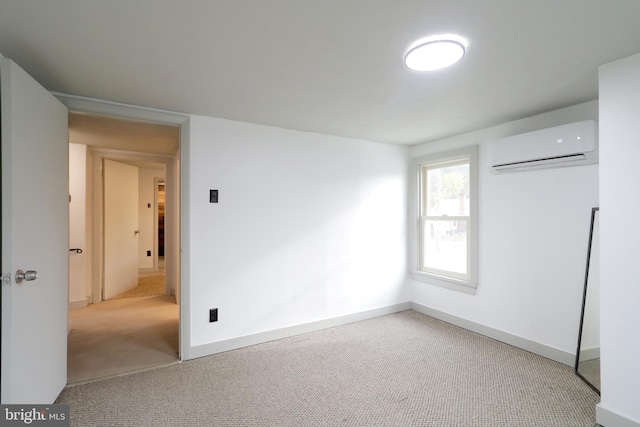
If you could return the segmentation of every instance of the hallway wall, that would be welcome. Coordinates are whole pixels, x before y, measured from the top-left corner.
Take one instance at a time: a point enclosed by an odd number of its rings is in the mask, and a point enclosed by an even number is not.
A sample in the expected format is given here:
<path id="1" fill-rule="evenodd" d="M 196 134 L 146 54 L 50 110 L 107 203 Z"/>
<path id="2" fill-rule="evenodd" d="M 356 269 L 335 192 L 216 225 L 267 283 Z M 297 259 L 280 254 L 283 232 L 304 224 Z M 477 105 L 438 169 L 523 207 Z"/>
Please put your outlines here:
<path id="1" fill-rule="evenodd" d="M 90 283 L 89 256 L 87 234 L 87 190 L 86 186 L 87 178 L 87 145 L 70 143 L 69 148 L 69 192 L 71 199 L 69 205 L 69 247 L 82 249 L 83 253 L 69 252 L 69 303 L 71 309 L 86 307 L 88 302 L 87 297 L 91 292 Z"/>

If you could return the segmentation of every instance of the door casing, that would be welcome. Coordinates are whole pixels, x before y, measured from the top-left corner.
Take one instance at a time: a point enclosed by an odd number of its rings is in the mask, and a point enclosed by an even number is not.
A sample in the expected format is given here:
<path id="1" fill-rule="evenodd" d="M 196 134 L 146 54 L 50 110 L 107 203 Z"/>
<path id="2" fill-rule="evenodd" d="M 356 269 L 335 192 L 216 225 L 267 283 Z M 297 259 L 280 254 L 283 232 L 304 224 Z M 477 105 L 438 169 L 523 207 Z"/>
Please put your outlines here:
<path id="1" fill-rule="evenodd" d="M 56 93 L 52 93 L 68 107 L 70 111 L 102 115 L 135 120 L 140 120 L 180 126 L 180 148 L 177 158 L 148 155 L 142 155 L 141 160 L 165 162 L 166 168 L 166 189 L 167 193 L 166 216 L 171 217 L 172 231 L 165 234 L 165 244 L 168 250 L 174 251 L 174 255 L 165 256 L 165 269 L 167 281 L 173 280 L 176 285 L 176 299 L 179 306 L 179 349 L 181 361 L 191 359 L 190 320 L 189 255 L 189 224 L 188 217 L 189 185 L 186 164 L 187 166 L 189 157 L 190 119 L 187 115 L 104 101 Z M 100 150 L 111 159 L 135 158 L 138 154 Z M 97 239 L 93 239 L 95 244 L 92 251 L 94 257 L 99 256 L 101 249 L 95 247 Z M 102 158 L 94 155 L 93 168 L 95 174 L 95 162 Z M 98 274 L 101 278 L 102 271 L 94 271 L 93 275 Z M 94 193 L 94 201 L 102 199 Z M 99 232 L 94 224 L 92 233 Z M 101 195 L 101 190 L 94 187 L 93 191 L 99 190 Z M 96 288 L 92 294 L 96 296 Z"/>

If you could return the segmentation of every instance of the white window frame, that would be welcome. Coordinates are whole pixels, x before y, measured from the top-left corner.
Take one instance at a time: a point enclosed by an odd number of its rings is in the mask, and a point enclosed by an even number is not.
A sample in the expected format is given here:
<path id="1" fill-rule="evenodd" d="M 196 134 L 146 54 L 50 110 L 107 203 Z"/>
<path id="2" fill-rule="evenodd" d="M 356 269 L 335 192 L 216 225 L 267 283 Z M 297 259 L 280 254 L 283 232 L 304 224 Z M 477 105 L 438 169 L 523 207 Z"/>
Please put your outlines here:
<path id="1" fill-rule="evenodd" d="M 471 294 L 475 294 L 477 286 L 478 256 L 478 146 L 474 145 L 469 147 L 431 154 L 419 157 L 413 159 L 411 169 L 411 199 L 410 256 L 410 271 L 413 278 L 426 283 Z M 468 161 L 469 165 L 470 204 L 468 220 L 467 251 L 467 274 L 436 270 L 425 271 L 421 269 L 421 256 L 423 249 L 421 228 L 425 221 L 432 217 L 421 216 L 422 190 L 422 171 L 428 168 L 444 167 Z M 456 220 L 458 217 L 448 216 L 448 220 Z"/>

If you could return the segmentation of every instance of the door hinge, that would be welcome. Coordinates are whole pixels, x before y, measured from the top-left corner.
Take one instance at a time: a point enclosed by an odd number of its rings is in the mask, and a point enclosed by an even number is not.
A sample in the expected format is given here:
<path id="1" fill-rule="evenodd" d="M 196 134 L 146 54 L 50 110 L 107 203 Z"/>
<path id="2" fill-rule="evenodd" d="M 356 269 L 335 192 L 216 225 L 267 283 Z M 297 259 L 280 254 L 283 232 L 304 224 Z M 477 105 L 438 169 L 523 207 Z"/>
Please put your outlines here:
<path id="1" fill-rule="evenodd" d="M 11 286 L 11 273 L 2 273 L 2 286 Z"/>

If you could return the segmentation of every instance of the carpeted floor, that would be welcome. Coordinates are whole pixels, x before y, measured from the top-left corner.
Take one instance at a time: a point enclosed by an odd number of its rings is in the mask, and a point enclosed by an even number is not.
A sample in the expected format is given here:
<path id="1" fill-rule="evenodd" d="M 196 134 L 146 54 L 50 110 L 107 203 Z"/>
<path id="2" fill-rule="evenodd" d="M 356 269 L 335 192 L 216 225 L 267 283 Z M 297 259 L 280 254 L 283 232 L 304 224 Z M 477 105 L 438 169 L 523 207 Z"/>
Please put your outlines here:
<path id="1" fill-rule="evenodd" d="M 110 300 L 69 312 L 71 329 L 68 339 L 68 383 L 73 384 L 112 376 L 157 366 L 178 362 L 178 316 L 179 308 L 175 301 L 175 297 L 155 296 Z"/>
<path id="2" fill-rule="evenodd" d="M 130 290 L 115 296 L 110 299 L 134 298 L 152 296 L 160 296 L 165 295 L 165 276 L 164 269 L 160 269 L 159 272 L 138 274 L 138 286 Z"/>
<path id="3" fill-rule="evenodd" d="M 597 389 L 601 389 L 600 380 L 600 358 L 580 362 L 578 367 L 578 371 L 585 379 L 593 384 Z"/>
<path id="4" fill-rule="evenodd" d="M 72 426 L 466 426 L 499 426 L 592 427 L 595 422 L 595 409 L 600 397 L 574 373 L 572 368 L 412 311 L 399 313 L 258 345 L 152 370 L 92 383 L 65 388 L 56 403 L 70 404 Z"/>

